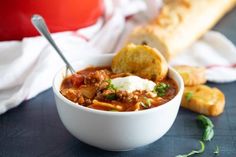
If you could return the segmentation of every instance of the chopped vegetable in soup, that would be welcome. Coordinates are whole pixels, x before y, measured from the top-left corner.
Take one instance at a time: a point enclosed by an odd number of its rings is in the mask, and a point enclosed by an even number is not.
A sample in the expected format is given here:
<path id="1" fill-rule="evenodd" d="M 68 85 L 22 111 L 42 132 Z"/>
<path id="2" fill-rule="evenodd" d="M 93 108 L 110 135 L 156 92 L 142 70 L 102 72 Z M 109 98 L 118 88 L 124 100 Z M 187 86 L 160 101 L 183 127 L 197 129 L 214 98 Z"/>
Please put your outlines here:
<path id="1" fill-rule="evenodd" d="M 95 109 L 109 111 L 134 111 L 143 110 L 159 106 L 171 100 L 176 94 L 178 90 L 176 83 L 170 78 L 166 78 L 160 82 L 154 82 L 150 80 L 133 75 L 129 73 L 122 73 L 118 74 L 111 71 L 110 67 L 90 67 L 83 70 L 79 71 L 75 74 L 65 78 L 62 83 L 60 91 L 63 96 L 70 100 L 83 106 Z"/>

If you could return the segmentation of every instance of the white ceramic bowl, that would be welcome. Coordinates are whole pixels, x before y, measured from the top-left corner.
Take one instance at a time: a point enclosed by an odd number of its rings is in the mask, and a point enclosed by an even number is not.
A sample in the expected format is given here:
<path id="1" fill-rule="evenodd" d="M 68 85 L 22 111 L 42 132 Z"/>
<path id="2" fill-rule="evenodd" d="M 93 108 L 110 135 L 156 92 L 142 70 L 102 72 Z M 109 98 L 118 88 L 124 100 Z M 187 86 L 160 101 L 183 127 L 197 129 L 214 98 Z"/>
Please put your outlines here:
<path id="1" fill-rule="evenodd" d="M 56 74 L 53 84 L 53 90 L 59 115 L 64 125 L 72 135 L 73 135 L 81 141 L 88 144 L 102 149 L 116 151 L 123 151 L 132 149 L 149 144 L 157 140 L 165 134 L 169 130 L 173 123 L 178 112 L 184 87 L 182 79 L 178 73 L 173 69 L 169 67 L 169 76 L 176 81 L 179 89 L 178 94 L 170 101 L 158 107 L 141 111 L 133 112 L 115 112 L 103 111 L 87 108 L 74 103 L 62 96 L 59 91 L 61 83 L 65 75 L 65 67 Z M 111 61 L 114 55 L 103 55 L 101 56 L 95 56 L 85 57 L 73 65 L 78 70 L 83 69 L 89 66 L 102 66 L 111 65 Z"/>

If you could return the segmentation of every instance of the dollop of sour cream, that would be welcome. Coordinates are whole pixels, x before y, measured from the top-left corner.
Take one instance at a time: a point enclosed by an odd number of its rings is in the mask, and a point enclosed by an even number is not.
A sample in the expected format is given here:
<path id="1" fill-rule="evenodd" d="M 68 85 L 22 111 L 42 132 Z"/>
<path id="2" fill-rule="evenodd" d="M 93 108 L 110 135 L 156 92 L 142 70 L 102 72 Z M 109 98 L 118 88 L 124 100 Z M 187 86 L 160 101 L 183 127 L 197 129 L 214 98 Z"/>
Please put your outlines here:
<path id="1" fill-rule="evenodd" d="M 147 79 L 144 79 L 137 76 L 129 76 L 125 77 L 120 77 L 112 79 L 111 82 L 116 88 L 117 90 L 121 90 L 126 91 L 130 93 L 136 90 L 142 90 L 151 91 L 149 92 L 153 91 L 154 88 L 156 84 L 154 82 Z"/>

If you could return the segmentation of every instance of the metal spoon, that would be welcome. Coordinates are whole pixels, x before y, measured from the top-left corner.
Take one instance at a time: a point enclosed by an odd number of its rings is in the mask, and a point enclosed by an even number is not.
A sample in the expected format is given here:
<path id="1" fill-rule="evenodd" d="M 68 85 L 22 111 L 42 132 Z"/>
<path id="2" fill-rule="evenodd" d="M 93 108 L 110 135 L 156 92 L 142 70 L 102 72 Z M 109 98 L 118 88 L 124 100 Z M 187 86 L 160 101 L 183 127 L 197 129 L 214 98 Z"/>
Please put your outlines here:
<path id="1" fill-rule="evenodd" d="M 47 26 L 43 18 L 39 15 L 36 15 L 36 14 L 31 17 L 31 21 L 34 26 L 41 35 L 47 39 L 47 40 L 56 51 L 65 63 L 70 71 L 71 71 L 72 74 L 75 74 L 76 72 L 71 65 L 67 60 L 61 51 L 58 47 L 55 42 L 52 38 L 49 31 Z"/>

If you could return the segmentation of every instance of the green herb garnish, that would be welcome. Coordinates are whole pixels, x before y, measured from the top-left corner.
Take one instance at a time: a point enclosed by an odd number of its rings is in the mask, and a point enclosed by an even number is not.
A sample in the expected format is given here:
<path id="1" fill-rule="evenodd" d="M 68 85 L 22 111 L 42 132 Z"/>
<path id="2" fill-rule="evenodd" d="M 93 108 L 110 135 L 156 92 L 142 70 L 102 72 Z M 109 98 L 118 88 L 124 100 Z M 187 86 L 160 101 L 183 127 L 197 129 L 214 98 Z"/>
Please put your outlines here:
<path id="1" fill-rule="evenodd" d="M 145 100 L 145 104 L 144 102 L 140 102 L 140 105 L 144 107 L 144 108 L 148 108 L 151 107 L 151 100 L 149 98 L 145 97 L 144 96 Z"/>
<path id="2" fill-rule="evenodd" d="M 146 100 L 146 105 L 149 107 L 151 107 L 151 100 L 149 98 L 145 98 Z"/>
<path id="3" fill-rule="evenodd" d="M 203 142 L 201 141 L 199 141 L 201 146 L 202 147 L 198 150 L 194 150 L 187 154 L 182 155 L 178 155 L 175 157 L 187 157 L 191 156 L 195 154 L 199 154 L 204 152 L 205 148 L 205 146 Z"/>
<path id="4" fill-rule="evenodd" d="M 202 137 L 203 141 L 209 141 L 213 138 L 214 134 L 214 129 L 213 131 L 214 126 L 211 120 L 207 117 L 203 115 L 199 115 L 198 117 L 197 115 L 197 120 L 201 126 L 203 128 L 204 128 L 203 136 Z"/>
<path id="5" fill-rule="evenodd" d="M 213 128 L 208 126 L 209 127 L 206 127 L 203 133 L 203 135 L 202 139 L 205 141 L 209 141 L 213 138 L 214 134 L 214 132 Z"/>
<path id="6" fill-rule="evenodd" d="M 185 95 L 186 100 L 189 101 L 190 101 L 193 95 L 193 93 L 191 92 L 186 92 Z"/>
<path id="7" fill-rule="evenodd" d="M 159 96 L 161 97 L 165 95 L 167 90 L 170 88 L 170 85 L 165 83 L 160 83 L 155 86 L 153 91 Z"/>
<path id="8" fill-rule="evenodd" d="M 218 155 L 220 151 L 219 152 L 219 147 L 217 145 L 216 148 L 214 152 L 212 152 L 216 155 Z"/>
<path id="9" fill-rule="evenodd" d="M 112 109 L 112 110 L 109 111 L 113 112 L 120 112 L 118 110 Z"/>
<path id="10" fill-rule="evenodd" d="M 141 102 L 140 101 L 140 105 L 144 107 L 144 108 L 148 108 L 148 107 L 145 103 Z"/>
<path id="11" fill-rule="evenodd" d="M 104 97 L 108 100 L 115 100 L 117 97 L 115 93 L 109 93 L 111 94 L 108 94 Z"/>
<path id="12" fill-rule="evenodd" d="M 200 122 L 202 123 L 200 123 L 202 127 L 208 127 L 206 126 L 214 127 L 214 126 L 211 120 L 207 117 L 203 115 L 198 115 L 197 118 L 198 121 Z"/>
<path id="13" fill-rule="evenodd" d="M 105 81 L 109 83 L 108 84 L 107 89 L 116 91 L 117 89 L 114 85 L 114 83 L 113 85 L 111 79 L 109 79 Z"/>

